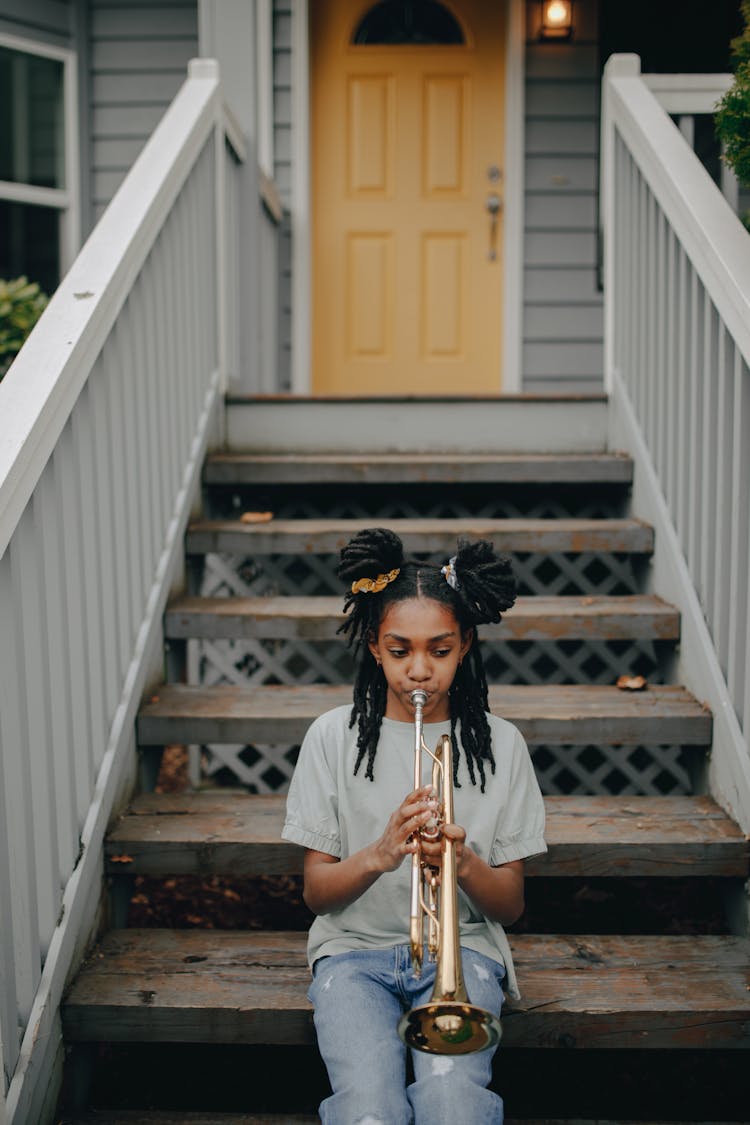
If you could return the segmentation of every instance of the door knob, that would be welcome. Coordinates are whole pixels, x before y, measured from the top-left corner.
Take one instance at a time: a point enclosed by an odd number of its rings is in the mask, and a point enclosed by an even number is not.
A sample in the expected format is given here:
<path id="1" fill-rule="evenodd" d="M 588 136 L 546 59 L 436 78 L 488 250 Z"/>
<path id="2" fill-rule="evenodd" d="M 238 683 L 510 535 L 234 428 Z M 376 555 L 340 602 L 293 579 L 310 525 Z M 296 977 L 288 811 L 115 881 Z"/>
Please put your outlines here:
<path id="1" fill-rule="evenodd" d="M 498 194 L 494 192 L 490 192 L 487 197 L 486 204 L 486 208 L 492 218 L 495 218 L 501 209 L 501 200 Z"/>

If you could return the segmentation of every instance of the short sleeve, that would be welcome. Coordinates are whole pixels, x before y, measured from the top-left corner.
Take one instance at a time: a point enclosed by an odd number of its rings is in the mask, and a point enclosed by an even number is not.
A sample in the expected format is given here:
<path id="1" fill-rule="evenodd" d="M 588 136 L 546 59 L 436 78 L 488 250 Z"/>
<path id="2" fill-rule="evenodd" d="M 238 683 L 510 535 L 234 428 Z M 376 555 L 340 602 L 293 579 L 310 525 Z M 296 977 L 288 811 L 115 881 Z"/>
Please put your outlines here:
<path id="1" fill-rule="evenodd" d="M 338 799 L 335 775 L 326 754 L 332 748 L 327 714 L 315 720 L 304 738 L 287 797 L 286 816 L 282 838 L 307 848 L 327 853 L 338 858 L 341 854 L 341 841 L 338 814 Z"/>
<path id="2" fill-rule="evenodd" d="M 488 860 L 493 867 L 547 852 L 547 846 L 544 838 L 545 824 L 544 802 L 536 777 L 530 755 L 523 736 L 515 728 L 507 800 L 498 827 L 498 831 Z"/>

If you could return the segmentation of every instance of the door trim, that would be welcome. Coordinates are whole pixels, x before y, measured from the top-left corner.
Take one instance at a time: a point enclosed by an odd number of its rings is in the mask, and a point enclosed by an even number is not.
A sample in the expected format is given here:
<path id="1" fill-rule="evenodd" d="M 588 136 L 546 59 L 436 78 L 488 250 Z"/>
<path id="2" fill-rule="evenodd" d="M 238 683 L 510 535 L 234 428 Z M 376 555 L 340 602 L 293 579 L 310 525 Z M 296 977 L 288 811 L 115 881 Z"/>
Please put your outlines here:
<path id="1" fill-rule="evenodd" d="M 504 394 L 520 393 L 522 385 L 522 350 L 524 173 L 525 1 L 507 0 L 507 46 L 505 91 L 504 234 L 503 322 L 502 373 Z M 291 203 L 292 244 L 291 389 L 294 394 L 309 395 L 311 390 L 311 181 L 310 118 L 311 78 L 309 62 L 309 0 L 292 0 L 292 85 L 293 119 Z"/>

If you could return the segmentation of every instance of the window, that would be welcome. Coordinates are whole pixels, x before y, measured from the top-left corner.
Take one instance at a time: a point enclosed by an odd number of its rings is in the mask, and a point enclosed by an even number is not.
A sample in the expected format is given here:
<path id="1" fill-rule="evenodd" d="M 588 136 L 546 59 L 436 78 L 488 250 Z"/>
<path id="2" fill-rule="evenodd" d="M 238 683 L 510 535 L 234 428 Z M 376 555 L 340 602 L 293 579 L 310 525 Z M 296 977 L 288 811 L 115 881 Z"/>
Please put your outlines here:
<path id="1" fill-rule="evenodd" d="M 440 45 L 463 44 L 464 38 L 460 25 L 454 16 L 441 4 L 432 0 L 384 0 L 368 10 L 355 31 L 353 42 L 359 45 Z"/>
<path id="2" fill-rule="evenodd" d="M 0 276 L 6 278 L 26 275 L 48 293 L 53 292 L 78 249 L 77 198 L 77 163 L 75 129 L 74 57 L 71 52 L 0 35 Z"/>

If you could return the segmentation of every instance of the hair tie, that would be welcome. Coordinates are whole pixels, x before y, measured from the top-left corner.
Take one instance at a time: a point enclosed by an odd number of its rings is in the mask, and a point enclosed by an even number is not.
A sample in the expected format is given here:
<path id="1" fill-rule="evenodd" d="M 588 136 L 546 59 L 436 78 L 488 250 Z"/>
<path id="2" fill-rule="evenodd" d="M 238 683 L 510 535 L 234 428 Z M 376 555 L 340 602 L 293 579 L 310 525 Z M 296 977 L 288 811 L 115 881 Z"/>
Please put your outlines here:
<path id="1" fill-rule="evenodd" d="M 452 589 L 457 590 L 459 585 L 458 582 L 456 568 L 456 560 L 457 556 L 453 556 L 449 560 L 447 564 L 441 568 L 441 574 L 445 577 L 446 581 Z"/>
<path id="2" fill-rule="evenodd" d="M 352 583 L 351 590 L 351 594 L 364 593 L 377 593 L 381 591 L 389 584 L 396 579 L 400 572 L 400 568 L 394 568 L 390 572 L 378 575 L 374 578 L 364 578 L 357 580 Z"/>

